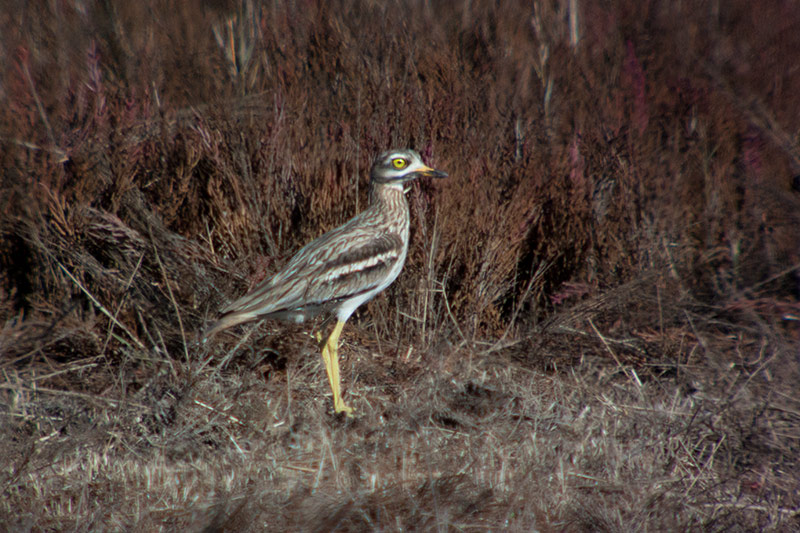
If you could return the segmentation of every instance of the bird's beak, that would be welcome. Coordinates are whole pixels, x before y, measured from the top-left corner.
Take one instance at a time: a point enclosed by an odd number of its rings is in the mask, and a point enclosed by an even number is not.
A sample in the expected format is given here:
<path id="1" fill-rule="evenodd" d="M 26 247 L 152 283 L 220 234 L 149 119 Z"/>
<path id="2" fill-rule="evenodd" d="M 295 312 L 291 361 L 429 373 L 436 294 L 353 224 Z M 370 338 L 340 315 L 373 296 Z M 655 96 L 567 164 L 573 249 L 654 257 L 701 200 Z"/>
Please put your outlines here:
<path id="1" fill-rule="evenodd" d="M 423 166 L 418 170 L 414 173 L 419 177 L 424 177 L 443 178 L 448 177 L 448 174 L 442 171 L 437 170 L 427 166 Z"/>

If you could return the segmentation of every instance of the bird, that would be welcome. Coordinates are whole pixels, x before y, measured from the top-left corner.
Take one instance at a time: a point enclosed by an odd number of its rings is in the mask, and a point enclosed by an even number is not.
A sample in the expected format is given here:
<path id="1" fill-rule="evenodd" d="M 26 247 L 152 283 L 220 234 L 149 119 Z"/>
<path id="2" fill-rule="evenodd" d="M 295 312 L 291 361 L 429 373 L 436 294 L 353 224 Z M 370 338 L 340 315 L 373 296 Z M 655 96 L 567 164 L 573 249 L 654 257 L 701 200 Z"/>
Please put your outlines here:
<path id="1" fill-rule="evenodd" d="M 370 172 L 369 206 L 344 224 L 326 233 L 302 247 L 279 272 L 222 309 L 219 319 L 206 330 L 204 340 L 225 329 L 256 319 L 267 318 L 299 323 L 321 314 L 335 315 L 337 323 L 324 341 L 320 332 L 317 337 L 333 397 L 334 411 L 352 417 L 353 409 L 344 402 L 341 393 L 338 357 L 339 337 L 346 322 L 359 306 L 367 302 L 394 282 L 403 268 L 408 253 L 410 217 L 406 195 L 408 183 L 422 177 L 445 178 L 448 174 L 424 164 L 419 153 L 410 149 L 397 149 L 382 153 L 375 159 Z"/>

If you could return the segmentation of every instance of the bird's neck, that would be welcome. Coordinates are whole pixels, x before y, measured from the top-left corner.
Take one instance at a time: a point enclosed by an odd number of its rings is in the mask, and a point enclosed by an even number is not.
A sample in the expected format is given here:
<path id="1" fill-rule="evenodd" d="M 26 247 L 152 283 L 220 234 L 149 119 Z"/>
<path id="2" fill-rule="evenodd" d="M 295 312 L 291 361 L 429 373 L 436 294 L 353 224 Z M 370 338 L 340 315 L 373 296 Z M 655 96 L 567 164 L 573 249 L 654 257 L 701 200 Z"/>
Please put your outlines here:
<path id="1" fill-rule="evenodd" d="M 407 210 L 407 202 L 404 191 L 404 183 L 399 183 L 385 184 L 373 182 L 370 187 L 369 200 L 370 206 L 380 206 L 381 209 L 390 211 L 396 209 L 400 209 Z"/>
<path id="2" fill-rule="evenodd" d="M 366 218 L 373 220 L 375 225 L 384 227 L 384 231 L 390 231 L 398 234 L 407 245 L 409 226 L 409 206 L 401 183 L 391 184 L 377 184 L 373 182 L 370 191 L 370 206 L 365 214 Z"/>

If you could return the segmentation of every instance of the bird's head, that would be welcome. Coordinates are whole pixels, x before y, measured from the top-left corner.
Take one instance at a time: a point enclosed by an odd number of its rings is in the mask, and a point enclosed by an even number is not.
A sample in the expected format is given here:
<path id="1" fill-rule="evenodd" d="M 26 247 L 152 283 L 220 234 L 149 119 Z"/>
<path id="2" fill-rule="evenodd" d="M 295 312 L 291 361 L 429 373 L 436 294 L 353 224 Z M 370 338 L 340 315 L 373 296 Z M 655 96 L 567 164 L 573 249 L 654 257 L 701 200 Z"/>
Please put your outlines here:
<path id="1" fill-rule="evenodd" d="M 379 156 L 373 165 L 371 172 L 371 179 L 373 183 L 389 185 L 394 184 L 400 186 L 404 183 L 420 177 L 428 177 L 443 178 L 449 176 L 445 173 L 427 166 L 423 163 L 421 157 L 416 151 L 409 149 L 402 149 L 385 152 Z"/>

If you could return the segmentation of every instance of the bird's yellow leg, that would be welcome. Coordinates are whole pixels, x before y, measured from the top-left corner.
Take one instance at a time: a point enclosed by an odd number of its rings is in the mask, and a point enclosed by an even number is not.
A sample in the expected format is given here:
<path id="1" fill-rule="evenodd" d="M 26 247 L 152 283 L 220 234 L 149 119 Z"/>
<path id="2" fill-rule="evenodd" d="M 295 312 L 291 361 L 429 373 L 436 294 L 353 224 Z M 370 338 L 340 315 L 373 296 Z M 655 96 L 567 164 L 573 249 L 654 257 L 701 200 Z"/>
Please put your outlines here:
<path id="1" fill-rule="evenodd" d="M 348 416 L 352 416 L 353 409 L 345 404 L 341 396 L 340 385 L 340 379 L 338 359 L 338 340 L 345 323 L 341 321 L 337 321 L 336 325 L 322 347 L 322 356 L 333 395 L 334 407 L 336 413 L 344 412 Z M 318 339 L 321 339 L 321 335 L 318 335 Z"/>

